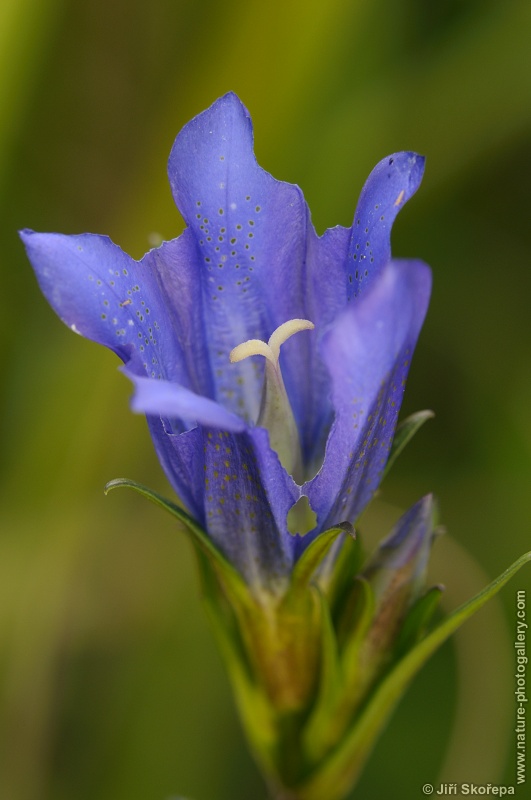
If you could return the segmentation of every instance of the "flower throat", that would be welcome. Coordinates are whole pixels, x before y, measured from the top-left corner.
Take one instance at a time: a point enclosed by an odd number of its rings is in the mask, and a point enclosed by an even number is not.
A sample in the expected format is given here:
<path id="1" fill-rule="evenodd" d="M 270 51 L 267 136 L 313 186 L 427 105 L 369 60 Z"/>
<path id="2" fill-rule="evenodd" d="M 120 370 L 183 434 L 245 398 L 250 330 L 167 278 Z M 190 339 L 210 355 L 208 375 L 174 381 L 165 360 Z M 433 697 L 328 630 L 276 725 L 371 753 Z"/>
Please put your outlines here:
<path id="1" fill-rule="evenodd" d="M 283 466 L 297 482 L 302 482 L 302 460 L 299 436 L 296 422 L 288 399 L 279 364 L 280 346 L 296 333 L 314 328 L 314 323 L 303 319 L 292 319 L 280 325 L 272 334 L 267 343 L 261 340 L 253 339 L 244 342 L 233 349 L 229 355 L 232 364 L 254 355 L 263 355 L 266 360 L 266 365 L 260 410 L 257 425 L 268 429 L 271 447 L 277 454 Z"/>

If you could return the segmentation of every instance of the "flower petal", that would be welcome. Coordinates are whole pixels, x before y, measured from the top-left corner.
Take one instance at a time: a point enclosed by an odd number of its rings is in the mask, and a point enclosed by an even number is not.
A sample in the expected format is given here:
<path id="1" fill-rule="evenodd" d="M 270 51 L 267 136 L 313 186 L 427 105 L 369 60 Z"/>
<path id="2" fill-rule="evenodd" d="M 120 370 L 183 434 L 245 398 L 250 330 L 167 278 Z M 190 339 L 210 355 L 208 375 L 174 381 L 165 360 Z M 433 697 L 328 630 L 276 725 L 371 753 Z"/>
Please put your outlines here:
<path id="1" fill-rule="evenodd" d="M 320 332 L 324 331 L 344 308 L 347 301 L 347 284 L 346 275 L 349 242 L 351 234 L 350 229 L 337 226 L 326 231 L 321 237 L 317 237 L 313 229 L 308 232 L 306 264 L 306 278 L 304 288 L 305 317 L 315 324 L 316 332 L 303 343 L 310 347 L 306 360 L 302 362 L 306 374 L 293 370 L 283 370 L 284 380 L 295 417 L 299 423 L 302 452 L 308 475 L 314 475 L 322 463 L 327 433 L 333 416 L 333 410 L 329 395 L 330 378 L 318 346 Z M 296 360 L 298 356 L 296 347 L 300 343 L 288 341 L 283 347 L 281 358 Z"/>
<path id="2" fill-rule="evenodd" d="M 133 381 L 136 390 L 131 405 L 133 411 L 185 421 L 184 428 L 189 428 L 198 423 L 234 432 L 242 432 L 246 426 L 242 419 L 214 401 L 199 395 L 176 383 L 137 376 L 125 369 L 124 373 Z"/>
<path id="3" fill-rule="evenodd" d="M 243 361 L 229 367 L 229 353 L 236 345 L 253 338 L 266 341 L 280 324 L 294 318 L 303 318 L 303 276 L 306 248 L 308 210 L 300 189 L 293 185 L 277 181 L 257 165 L 253 150 L 252 125 L 247 111 L 234 94 L 227 94 L 186 125 L 177 138 L 170 156 L 168 171 L 175 201 L 189 227 L 195 248 L 194 262 L 201 289 L 201 306 L 196 309 L 204 326 L 215 387 L 213 396 L 229 408 L 254 422 L 258 416 L 262 387 L 263 364 L 258 360 Z M 287 370 L 293 369 L 302 376 L 304 369 L 300 359 L 290 367 L 286 355 Z"/>
<path id="4" fill-rule="evenodd" d="M 206 529 L 210 537 L 251 586 L 270 589 L 283 585 L 291 569 L 294 557 L 295 539 L 287 532 L 286 521 L 288 510 L 298 499 L 299 489 L 282 467 L 276 455 L 269 446 L 267 432 L 259 428 L 239 433 L 215 430 L 200 426 L 182 435 L 174 434 L 151 418 L 152 434 L 157 446 L 157 451 L 170 480 L 199 523 Z"/>
<path id="5" fill-rule="evenodd" d="M 391 445 L 412 354 L 427 308 L 431 285 L 430 269 L 421 262 L 396 261 L 388 264 L 374 284 L 355 304 L 350 304 L 323 338 L 323 357 L 330 374 L 335 418 L 326 447 L 324 464 L 316 477 L 302 488 L 318 517 L 318 529 L 324 529 L 345 520 L 354 521 L 368 502 L 378 485 Z"/>
<path id="6" fill-rule="evenodd" d="M 175 380 L 185 384 L 188 380 L 184 350 L 179 344 L 155 275 L 143 262 L 134 261 L 106 237 L 89 234 L 70 236 L 58 234 L 44 234 L 26 230 L 20 234 L 44 294 L 58 315 L 72 330 L 113 350 L 128 366 L 129 371 L 136 374 Z"/>
<path id="7" fill-rule="evenodd" d="M 203 528 L 205 527 L 204 510 L 204 471 L 202 433 L 200 428 L 196 427 L 180 434 L 174 433 L 170 422 L 159 417 L 147 415 L 147 421 L 157 456 L 171 485 L 185 508 Z"/>
<path id="8" fill-rule="evenodd" d="M 367 288 L 391 257 L 390 237 L 392 225 L 399 211 L 407 200 L 416 192 L 422 179 L 425 161 L 424 157 L 410 152 L 400 152 L 385 158 L 377 164 L 371 173 L 361 193 L 353 223 L 348 259 L 348 297 L 356 296 Z"/>
<path id="9" fill-rule="evenodd" d="M 294 561 L 311 537 L 291 536 L 287 530 L 287 513 L 303 493 L 318 516 L 317 531 L 360 512 L 378 483 L 389 449 L 411 355 L 426 308 L 429 291 L 429 270 L 418 262 L 390 263 L 390 229 L 400 207 L 414 193 L 422 177 L 423 158 L 404 152 L 379 162 L 362 192 L 352 229 L 334 228 L 317 238 L 300 188 L 276 180 L 258 166 L 253 151 L 252 125 L 248 113 L 236 96 L 228 93 L 186 126 L 177 138 L 170 157 L 169 173 L 173 194 L 188 227 L 180 237 L 151 251 L 137 263 L 104 236 L 20 233 L 44 293 L 60 317 L 75 331 L 114 350 L 126 364 L 125 372 L 136 385 L 133 409 L 145 411 L 159 458 L 173 486 L 196 519 L 251 584 L 266 587 L 285 581 Z M 287 393 L 300 430 L 304 457 L 310 469 L 317 469 L 324 450 L 324 434 L 334 416 L 321 471 L 301 489 L 286 472 L 270 446 L 268 432 L 252 425 L 259 416 L 264 364 L 260 358 L 230 364 L 229 353 L 236 345 L 253 338 L 267 341 L 274 330 L 290 319 L 311 319 L 322 334 L 322 348 L 317 334 L 292 338 L 283 346 L 280 361 Z"/>
<path id="10" fill-rule="evenodd" d="M 374 591 L 378 614 L 384 603 L 393 604 L 396 615 L 404 611 L 399 606 L 408 606 L 419 596 L 424 587 L 429 557 L 435 534 L 436 506 L 432 495 L 427 495 L 410 508 L 398 521 L 391 532 L 380 544 L 363 570 L 364 577 L 368 579 Z M 389 614 L 385 617 L 389 622 Z"/>
<path id="11" fill-rule="evenodd" d="M 178 238 L 163 243 L 157 248 L 150 250 L 141 261 L 156 278 L 161 291 L 168 320 L 175 331 L 182 350 L 190 387 L 194 391 L 208 397 L 214 397 L 214 387 L 201 310 L 202 306 L 202 295 L 194 241 L 190 231 L 186 229 Z"/>
<path id="12" fill-rule="evenodd" d="M 308 231 L 305 288 L 305 317 L 312 320 L 319 331 L 332 322 L 349 299 L 358 295 L 362 287 L 366 288 L 391 257 L 390 236 L 392 225 L 400 208 L 409 199 L 419 186 L 424 171 L 424 158 L 413 153 L 403 152 L 386 158 L 377 165 L 369 177 L 362 192 L 351 229 L 338 227 L 326 231 L 319 239 L 310 226 Z M 289 375 L 285 381 L 295 415 L 301 425 L 303 453 L 311 474 L 321 462 L 324 449 L 324 438 L 333 412 L 327 401 L 328 391 L 328 374 L 315 347 L 316 340 L 304 365 L 312 379 L 312 393 L 304 392 L 307 382 L 294 372 L 294 385 L 290 384 Z"/>

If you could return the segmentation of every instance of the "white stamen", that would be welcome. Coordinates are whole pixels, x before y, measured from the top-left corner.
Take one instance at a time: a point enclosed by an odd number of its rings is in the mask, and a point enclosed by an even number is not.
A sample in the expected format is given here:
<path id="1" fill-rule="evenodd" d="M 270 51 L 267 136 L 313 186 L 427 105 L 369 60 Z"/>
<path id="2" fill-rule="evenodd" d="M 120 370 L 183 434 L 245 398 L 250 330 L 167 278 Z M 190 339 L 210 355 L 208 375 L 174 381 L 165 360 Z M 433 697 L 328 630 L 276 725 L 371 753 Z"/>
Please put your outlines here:
<path id="1" fill-rule="evenodd" d="M 276 361 L 278 361 L 279 356 L 280 346 L 293 335 L 298 332 L 304 330 L 309 330 L 314 329 L 314 325 L 311 321 L 302 319 L 292 319 L 280 325 L 269 338 L 268 344 Z"/>
<path id="2" fill-rule="evenodd" d="M 235 363 L 254 355 L 262 355 L 273 363 L 275 363 L 270 346 L 261 340 L 251 339 L 235 347 L 229 355 L 231 363 Z"/>
<path id="3" fill-rule="evenodd" d="M 252 339 L 244 342 L 233 349 L 230 354 L 230 360 L 233 364 L 253 355 L 260 355 L 266 357 L 266 365 L 261 405 L 257 425 L 265 428 L 269 431 L 270 445 L 277 453 L 286 470 L 297 480 L 302 480 L 302 464 L 299 439 L 297 427 L 284 385 L 279 364 L 280 346 L 298 331 L 314 329 L 314 323 L 303 319 L 293 319 L 282 324 L 273 333 L 266 344 L 263 340 Z"/>
<path id="4" fill-rule="evenodd" d="M 244 342 L 233 349 L 230 354 L 230 362 L 235 363 L 254 355 L 261 355 L 268 359 L 275 367 L 278 363 L 280 346 L 298 331 L 314 329 L 314 324 L 308 320 L 300 319 L 293 319 L 287 321 L 279 326 L 272 334 L 266 344 L 263 340 L 252 339 Z"/>

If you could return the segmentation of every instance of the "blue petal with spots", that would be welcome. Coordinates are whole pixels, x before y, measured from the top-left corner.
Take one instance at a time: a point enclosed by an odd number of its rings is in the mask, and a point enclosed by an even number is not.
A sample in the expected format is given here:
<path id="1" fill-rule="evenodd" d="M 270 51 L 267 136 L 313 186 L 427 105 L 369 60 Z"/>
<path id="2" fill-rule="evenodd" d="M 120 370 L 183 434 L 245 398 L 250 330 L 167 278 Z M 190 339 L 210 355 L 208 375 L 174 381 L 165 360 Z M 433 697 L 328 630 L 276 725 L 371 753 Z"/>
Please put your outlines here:
<path id="1" fill-rule="evenodd" d="M 376 490 L 392 438 L 411 356 L 427 308 L 430 270 L 418 262 L 390 262 L 390 230 L 397 213 L 419 186 L 425 161 L 413 153 L 398 153 L 384 160 L 372 171 L 360 197 L 352 228 L 336 227 L 317 237 L 300 188 L 274 179 L 255 162 L 250 115 L 236 96 L 230 92 L 185 126 L 176 140 L 169 159 L 169 178 L 175 201 L 187 224 L 182 235 L 148 252 L 140 261 L 133 260 L 107 238 L 88 234 L 73 236 L 20 232 L 43 292 L 59 316 L 71 329 L 112 349 L 125 362 L 124 372 L 135 382 L 134 410 L 145 412 L 157 454 L 172 485 L 193 516 L 251 585 L 273 590 L 283 584 L 299 554 L 321 529 L 358 515 Z M 316 331 L 294 336 L 281 347 L 280 364 L 287 394 L 299 432 L 305 484 L 298 486 L 270 446 L 268 432 L 257 425 L 264 380 L 264 363 L 260 357 L 229 363 L 229 351 L 247 339 L 266 340 L 280 324 L 295 318 L 312 320 Z M 302 495 L 306 495 L 318 518 L 316 530 L 305 536 L 291 535 L 287 529 L 287 513 Z"/>
<path id="2" fill-rule="evenodd" d="M 323 337 L 322 344 L 323 355 L 332 383 L 332 400 L 335 416 L 327 442 L 323 466 L 317 476 L 303 487 L 318 518 L 318 528 L 324 530 L 340 520 L 355 520 L 369 501 L 379 484 L 393 438 L 412 355 L 428 306 L 431 287 L 431 272 L 423 262 L 390 261 L 384 268 L 379 277 L 357 303 L 350 303 Z"/>
<path id="3" fill-rule="evenodd" d="M 62 320 L 75 332 L 109 347 L 128 365 L 128 370 L 135 375 L 166 379 L 188 384 L 186 365 L 186 339 L 177 335 L 155 275 L 143 262 L 136 262 L 106 237 L 89 234 L 74 236 L 36 233 L 30 230 L 23 230 L 21 236 L 43 292 Z"/>
<path id="4" fill-rule="evenodd" d="M 243 361 L 227 369 L 229 353 L 237 344 L 252 338 L 267 340 L 274 329 L 288 319 L 302 316 L 304 308 L 304 279 L 306 244 L 309 215 L 301 190 L 296 186 L 275 180 L 257 164 L 253 150 L 252 124 L 247 111 L 235 95 L 228 94 L 193 120 L 178 135 L 170 155 L 168 173 L 175 201 L 187 225 L 195 246 L 193 261 L 201 295 L 196 311 L 201 317 L 209 354 L 216 398 L 227 407 L 252 421 L 258 417 L 262 389 L 263 363 L 253 360 Z M 283 355 L 285 373 L 294 386 L 299 385 L 305 377 L 309 342 L 302 342 L 305 353 L 292 354 L 287 347 Z"/>
<path id="5" fill-rule="evenodd" d="M 348 258 L 348 297 L 357 296 L 362 290 L 366 289 L 391 257 L 390 237 L 392 225 L 399 211 L 404 204 L 418 189 L 424 172 L 425 158 L 410 152 L 401 152 L 388 157 L 379 162 L 373 170 L 362 191 L 356 211 L 350 240 Z"/>
<path id="6" fill-rule="evenodd" d="M 258 427 L 240 434 L 203 428 L 203 453 L 205 526 L 212 538 L 233 564 L 237 565 L 250 585 L 262 585 L 269 590 L 285 588 L 285 580 L 293 565 L 293 553 L 296 540 L 286 530 L 285 520 L 289 509 L 298 498 L 298 487 L 282 468 L 276 455 L 269 446 L 266 432 Z M 175 447 L 179 447 L 178 439 L 174 438 Z"/>

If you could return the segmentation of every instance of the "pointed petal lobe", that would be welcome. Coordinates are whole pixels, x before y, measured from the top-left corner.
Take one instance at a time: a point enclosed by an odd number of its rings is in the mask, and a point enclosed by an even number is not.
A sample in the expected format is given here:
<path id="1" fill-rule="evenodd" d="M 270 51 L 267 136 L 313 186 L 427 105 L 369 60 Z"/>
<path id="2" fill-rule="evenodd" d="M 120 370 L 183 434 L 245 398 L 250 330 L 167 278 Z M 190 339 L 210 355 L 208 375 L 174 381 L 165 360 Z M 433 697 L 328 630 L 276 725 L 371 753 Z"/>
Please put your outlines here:
<path id="1" fill-rule="evenodd" d="M 343 520 L 354 521 L 361 512 L 378 486 L 391 444 L 413 350 L 427 309 L 431 284 L 431 275 L 428 267 L 420 262 L 397 261 L 389 263 L 369 291 L 354 304 L 350 304 L 323 339 L 323 355 L 332 383 L 332 399 L 335 417 L 326 448 L 324 463 L 319 473 L 303 489 L 318 517 L 318 529 L 332 526 Z"/>
<path id="2" fill-rule="evenodd" d="M 69 236 L 58 234 L 42 234 L 26 230 L 20 233 L 43 292 L 58 315 L 72 330 L 113 350 L 135 374 L 187 382 L 186 365 L 172 325 L 168 323 L 168 312 L 153 273 L 141 262 L 137 262 L 128 256 L 107 237 L 88 234 Z"/>
<path id="3" fill-rule="evenodd" d="M 186 428 L 199 423 L 230 431 L 241 432 L 247 427 L 242 419 L 214 401 L 195 393 L 176 383 L 162 380 L 155 380 L 134 375 L 123 369 L 124 373 L 133 381 L 136 390 L 131 405 L 133 411 L 186 421 Z"/>
<path id="4" fill-rule="evenodd" d="M 214 396 L 235 412 L 254 422 L 259 413 L 263 368 L 262 363 L 240 362 L 227 371 L 230 351 L 239 344 L 250 339 L 266 340 L 278 326 L 290 319 L 303 317 L 303 279 L 308 211 L 299 187 L 275 180 L 257 164 L 253 151 L 252 125 L 247 111 L 235 95 L 227 94 L 190 122 L 177 137 L 170 156 L 168 171 L 175 200 L 188 226 L 194 243 L 197 280 L 201 287 L 201 307 L 198 311 L 204 324 L 215 388 Z M 283 354 L 287 372 L 293 370 L 302 377 L 304 368 L 299 351 L 298 360 Z"/>
<path id="5" fill-rule="evenodd" d="M 410 152 L 401 152 L 385 158 L 377 164 L 371 173 L 361 193 L 354 219 L 348 257 L 347 285 L 349 298 L 365 291 L 391 257 L 390 233 L 393 223 L 399 211 L 405 203 L 418 189 L 423 176 L 425 158 Z"/>

